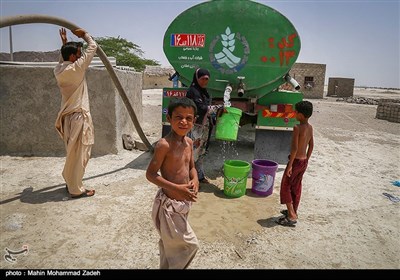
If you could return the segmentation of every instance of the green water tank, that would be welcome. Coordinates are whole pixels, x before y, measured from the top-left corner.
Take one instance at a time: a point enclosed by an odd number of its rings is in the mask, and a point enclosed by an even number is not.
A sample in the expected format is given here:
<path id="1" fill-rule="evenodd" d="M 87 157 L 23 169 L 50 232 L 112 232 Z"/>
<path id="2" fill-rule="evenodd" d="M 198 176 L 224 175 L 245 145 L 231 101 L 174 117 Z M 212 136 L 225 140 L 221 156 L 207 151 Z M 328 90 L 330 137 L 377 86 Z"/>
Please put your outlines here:
<path id="1" fill-rule="evenodd" d="M 174 19 L 165 32 L 163 43 L 164 52 L 171 65 L 179 72 L 181 80 L 188 86 L 192 80 L 193 74 L 196 68 L 200 67 L 208 69 L 212 73 L 208 88 L 214 97 L 222 96 L 226 85 L 229 84 L 233 87 L 234 91 L 243 86 L 245 91 L 243 98 L 259 98 L 275 89 L 284 82 L 283 78 L 289 71 L 299 55 L 301 45 L 299 35 L 290 21 L 276 10 L 262 4 L 246 0 L 216 0 L 202 3 L 194 6 L 183 12 Z"/>

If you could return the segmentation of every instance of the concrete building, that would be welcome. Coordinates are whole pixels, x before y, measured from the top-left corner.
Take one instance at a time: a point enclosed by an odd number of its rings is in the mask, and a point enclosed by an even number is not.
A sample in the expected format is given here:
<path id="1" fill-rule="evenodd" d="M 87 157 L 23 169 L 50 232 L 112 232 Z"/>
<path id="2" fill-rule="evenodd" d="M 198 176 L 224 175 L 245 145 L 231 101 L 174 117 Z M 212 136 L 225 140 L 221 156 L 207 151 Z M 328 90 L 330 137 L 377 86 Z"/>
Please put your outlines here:
<path id="1" fill-rule="evenodd" d="M 173 87 L 172 81 L 169 81 L 168 78 L 175 73 L 175 71 L 172 67 L 150 66 L 146 66 L 146 67 L 143 73 L 143 89 L 161 89 L 165 87 Z"/>
<path id="2" fill-rule="evenodd" d="M 305 99 L 322 99 L 324 96 L 324 89 L 326 70 L 326 64 L 304 63 L 295 63 L 291 69 L 289 73 L 299 84 L 301 88 L 300 90 L 303 94 Z"/>
<path id="3" fill-rule="evenodd" d="M 330 77 L 328 83 L 328 87 L 327 96 L 342 97 L 349 97 L 353 96 L 354 90 L 355 79 L 347 78 L 334 77 Z"/>

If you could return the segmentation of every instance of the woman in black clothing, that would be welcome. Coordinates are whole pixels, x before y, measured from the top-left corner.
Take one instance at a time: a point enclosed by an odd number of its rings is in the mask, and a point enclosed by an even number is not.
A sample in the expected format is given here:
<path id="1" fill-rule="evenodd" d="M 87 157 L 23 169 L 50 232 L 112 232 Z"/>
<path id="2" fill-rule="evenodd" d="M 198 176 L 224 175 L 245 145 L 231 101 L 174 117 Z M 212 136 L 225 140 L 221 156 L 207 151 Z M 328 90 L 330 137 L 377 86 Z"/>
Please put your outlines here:
<path id="1" fill-rule="evenodd" d="M 211 105 L 211 98 L 206 88 L 210 77 L 209 70 L 200 68 L 195 71 L 191 85 L 187 91 L 186 96 L 194 101 L 197 107 L 197 111 L 198 113 L 195 125 L 189 135 L 193 140 L 193 150 L 199 181 L 202 183 L 209 183 L 204 173 L 203 164 L 203 160 L 208 144 L 210 133 L 212 128 L 212 124 L 210 115 L 217 112 L 218 109 L 222 107 L 221 105 Z"/>

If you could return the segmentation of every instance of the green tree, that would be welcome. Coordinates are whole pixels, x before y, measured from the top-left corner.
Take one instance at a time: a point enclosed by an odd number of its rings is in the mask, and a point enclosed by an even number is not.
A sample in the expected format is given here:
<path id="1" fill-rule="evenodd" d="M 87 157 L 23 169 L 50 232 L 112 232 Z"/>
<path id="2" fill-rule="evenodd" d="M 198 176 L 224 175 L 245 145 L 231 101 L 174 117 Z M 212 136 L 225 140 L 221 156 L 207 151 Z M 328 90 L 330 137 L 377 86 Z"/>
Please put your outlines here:
<path id="1" fill-rule="evenodd" d="M 108 57 L 115 57 L 118 65 L 123 66 L 129 66 L 135 68 L 136 71 L 143 71 L 146 65 L 158 66 L 161 64 L 157 61 L 152 59 L 147 59 L 143 57 L 144 53 L 139 46 L 122 38 L 118 36 L 117 38 L 113 37 L 97 37 L 93 39 L 98 43 Z"/>

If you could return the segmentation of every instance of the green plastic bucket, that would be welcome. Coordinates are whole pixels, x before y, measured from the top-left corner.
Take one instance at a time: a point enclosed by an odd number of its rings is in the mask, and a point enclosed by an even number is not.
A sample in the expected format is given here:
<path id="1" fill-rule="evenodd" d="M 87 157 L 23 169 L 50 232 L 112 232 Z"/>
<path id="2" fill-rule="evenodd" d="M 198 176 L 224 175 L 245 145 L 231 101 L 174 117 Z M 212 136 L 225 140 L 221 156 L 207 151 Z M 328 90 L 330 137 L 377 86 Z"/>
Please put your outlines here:
<path id="1" fill-rule="evenodd" d="M 224 163 L 224 194 L 229 197 L 239 197 L 243 196 L 246 192 L 247 178 L 250 171 L 251 166 L 248 162 L 239 160 L 226 160 Z"/>
<path id="2" fill-rule="evenodd" d="M 218 117 L 217 121 L 216 128 L 215 138 L 219 140 L 228 141 L 236 141 L 237 137 L 240 119 L 242 114 L 242 110 L 232 107 L 225 107 L 226 111 L 228 112 L 221 115 L 223 116 Z"/>

